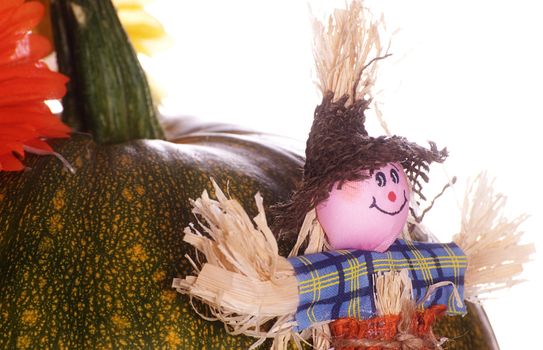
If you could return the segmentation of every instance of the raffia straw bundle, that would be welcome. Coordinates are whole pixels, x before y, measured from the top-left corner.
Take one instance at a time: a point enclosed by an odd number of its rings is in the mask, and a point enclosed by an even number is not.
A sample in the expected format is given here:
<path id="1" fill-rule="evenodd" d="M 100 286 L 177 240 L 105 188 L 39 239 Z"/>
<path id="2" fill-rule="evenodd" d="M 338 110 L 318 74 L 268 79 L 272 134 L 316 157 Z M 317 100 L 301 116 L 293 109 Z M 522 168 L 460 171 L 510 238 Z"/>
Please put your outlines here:
<path id="1" fill-rule="evenodd" d="M 206 262 L 196 276 L 189 276 L 184 279 L 174 279 L 173 286 L 179 292 L 201 300 L 210 306 L 212 314 L 226 325 L 232 334 L 244 334 L 261 339 L 252 346 L 257 347 L 267 338 L 276 338 L 278 343 L 286 342 L 290 339 L 294 316 L 298 303 L 298 292 L 297 281 L 292 267 L 284 257 L 279 256 L 277 242 L 267 224 L 261 195 L 257 194 L 255 199 L 259 214 L 252 221 L 237 200 L 228 199 L 213 180 L 217 200 L 211 199 L 206 190 L 198 200 L 191 201 L 194 214 L 203 219 L 199 226 L 209 237 L 204 236 L 194 225 L 185 229 L 184 241 L 192 245 L 205 256 Z"/>
<path id="2" fill-rule="evenodd" d="M 402 270 L 398 272 L 394 271 L 377 274 L 374 278 L 375 283 L 374 292 L 374 297 L 376 305 L 377 316 L 394 315 L 399 315 L 402 310 L 402 305 L 407 301 L 412 301 L 413 292 L 411 279 L 409 277 L 407 270 Z"/>
<path id="3" fill-rule="evenodd" d="M 350 103 L 359 100 L 369 100 L 371 95 L 371 89 L 374 85 L 378 66 L 372 63 L 389 55 L 383 55 L 383 48 L 381 44 L 380 31 L 382 20 L 376 21 L 368 10 L 363 6 L 362 1 L 354 0 L 348 5 L 347 9 L 336 9 L 329 18 L 327 23 L 313 18 L 315 68 L 318 80 L 318 85 L 323 96 L 331 91 L 338 100 L 345 95 L 350 95 Z"/>
<path id="4" fill-rule="evenodd" d="M 523 281 L 516 278 L 523 270 L 523 265 L 530 260 L 530 255 L 535 252 L 535 244 L 521 244 L 522 232 L 518 227 L 527 219 L 525 214 L 511 220 L 504 216 L 504 208 L 506 204 L 506 197 L 501 193 L 496 193 L 491 180 L 483 173 L 478 176 L 466 190 L 462 211 L 462 224 L 460 232 L 452 240 L 459 245 L 468 257 L 468 266 L 465 277 L 464 294 L 466 299 L 475 302 L 488 296 L 490 292 L 515 285 Z"/>

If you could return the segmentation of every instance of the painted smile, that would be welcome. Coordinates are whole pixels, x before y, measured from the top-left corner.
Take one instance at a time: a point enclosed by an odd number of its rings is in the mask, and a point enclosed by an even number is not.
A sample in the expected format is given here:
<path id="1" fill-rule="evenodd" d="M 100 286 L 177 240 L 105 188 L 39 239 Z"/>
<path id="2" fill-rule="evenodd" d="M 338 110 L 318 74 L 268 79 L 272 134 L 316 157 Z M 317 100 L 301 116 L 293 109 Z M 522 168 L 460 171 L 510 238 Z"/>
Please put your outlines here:
<path id="1" fill-rule="evenodd" d="M 407 200 L 405 190 L 403 192 L 404 201 L 400 208 L 397 211 L 393 212 L 389 212 L 380 208 L 377 204 L 376 202 L 376 198 L 374 197 L 373 196 L 373 201 L 369 208 L 375 208 L 381 212 L 385 214 L 393 216 L 399 214 L 404 208 L 407 203 Z"/>

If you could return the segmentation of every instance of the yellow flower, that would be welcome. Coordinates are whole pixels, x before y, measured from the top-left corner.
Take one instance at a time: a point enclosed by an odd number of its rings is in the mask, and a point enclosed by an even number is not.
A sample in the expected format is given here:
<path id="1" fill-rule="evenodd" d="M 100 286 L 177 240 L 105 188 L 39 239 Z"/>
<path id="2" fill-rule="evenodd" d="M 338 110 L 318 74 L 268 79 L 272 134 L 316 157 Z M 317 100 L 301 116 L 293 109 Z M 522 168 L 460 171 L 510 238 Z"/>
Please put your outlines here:
<path id="1" fill-rule="evenodd" d="M 122 24 L 126 31 L 136 51 L 150 56 L 154 53 L 163 49 L 169 46 L 171 41 L 169 37 L 166 33 L 162 24 L 145 10 L 144 6 L 154 0 L 113 0 L 113 3 L 117 10 L 118 15 Z"/>
<path id="2" fill-rule="evenodd" d="M 145 10 L 144 6 L 155 0 L 112 0 L 113 3 L 117 10 L 120 19 L 136 51 L 143 54 L 150 56 L 158 51 L 168 48 L 171 44 L 171 39 L 166 33 L 162 24 Z M 52 40 L 51 26 L 50 21 L 42 21 L 36 31 Z M 49 18 L 49 5 L 52 0 L 38 0 L 46 6 L 46 18 Z"/>
<path id="3" fill-rule="evenodd" d="M 143 54 L 147 56 L 151 56 L 155 53 L 171 47 L 172 39 L 166 33 L 162 24 L 145 10 L 145 6 L 155 0 L 112 0 L 120 20 L 129 37 L 134 48 L 138 54 Z M 153 99 L 158 105 L 166 94 L 160 83 L 150 74 L 146 70 L 147 74 L 147 79 L 151 88 Z"/>

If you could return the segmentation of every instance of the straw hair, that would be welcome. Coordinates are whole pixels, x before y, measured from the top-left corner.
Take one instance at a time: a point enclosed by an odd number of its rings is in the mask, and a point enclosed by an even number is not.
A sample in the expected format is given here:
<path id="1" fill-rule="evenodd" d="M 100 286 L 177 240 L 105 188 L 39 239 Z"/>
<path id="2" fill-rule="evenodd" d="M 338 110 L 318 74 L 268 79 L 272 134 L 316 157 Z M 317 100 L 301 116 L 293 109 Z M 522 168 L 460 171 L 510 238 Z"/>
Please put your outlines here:
<path id="1" fill-rule="evenodd" d="M 373 64 L 376 60 L 386 57 L 383 53 L 379 32 L 379 28 L 383 20 L 375 20 L 369 10 L 365 8 L 360 0 L 355 0 L 345 9 L 336 9 L 329 18 L 328 22 L 322 22 L 313 18 L 315 71 L 318 78 L 318 86 L 323 96 L 332 92 L 337 100 L 345 95 L 349 95 L 351 99 L 347 102 L 347 106 L 357 100 L 369 100 L 375 80 L 378 65 Z"/>
<path id="2" fill-rule="evenodd" d="M 523 271 L 523 265 L 530 260 L 530 255 L 535 252 L 535 246 L 531 244 L 520 244 L 523 232 L 519 230 L 520 225 L 526 220 L 527 216 L 522 215 L 512 220 L 505 217 L 503 212 L 506 204 L 506 197 L 501 193 L 496 193 L 491 180 L 483 173 L 478 176 L 467 189 L 462 210 L 462 222 L 461 231 L 453 239 L 462 249 L 468 257 L 468 266 L 465 276 L 465 299 L 475 301 L 486 298 L 490 292 L 501 289 L 510 287 L 523 281 L 518 279 L 519 274 Z"/>
<path id="3" fill-rule="evenodd" d="M 310 254 L 324 251 L 331 250 L 331 246 L 327 240 L 325 233 L 317 218 L 316 211 L 317 210 L 313 209 L 306 214 L 301 228 L 298 234 L 296 243 L 289 254 L 289 257 L 298 256 L 301 252 L 301 247 L 306 243 L 303 254 Z"/>

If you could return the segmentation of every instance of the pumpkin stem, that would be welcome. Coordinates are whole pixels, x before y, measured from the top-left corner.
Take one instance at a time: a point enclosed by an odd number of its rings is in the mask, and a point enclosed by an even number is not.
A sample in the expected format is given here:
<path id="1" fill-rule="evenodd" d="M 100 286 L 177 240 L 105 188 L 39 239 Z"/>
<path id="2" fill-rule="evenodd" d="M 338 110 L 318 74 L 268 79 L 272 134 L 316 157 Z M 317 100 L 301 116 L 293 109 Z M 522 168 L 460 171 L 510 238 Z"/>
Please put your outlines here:
<path id="1" fill-rule="evenodd" d="M 164 135 L 157 118 L 150 91 L 144 72 L 140 65 L 136 54 L 119 20 L 115 9 L 110 0 L 52 0 L 51 5 L 51 13 L 59 70 L 70 77 L 67 94 L 63 101 L 64 107 L 63 120 L 76 130 L 92 133 L 96 141 L 102 144 L 119 143 L 137 139 L 163 139 Z"/>

